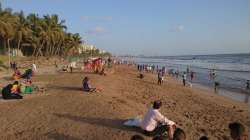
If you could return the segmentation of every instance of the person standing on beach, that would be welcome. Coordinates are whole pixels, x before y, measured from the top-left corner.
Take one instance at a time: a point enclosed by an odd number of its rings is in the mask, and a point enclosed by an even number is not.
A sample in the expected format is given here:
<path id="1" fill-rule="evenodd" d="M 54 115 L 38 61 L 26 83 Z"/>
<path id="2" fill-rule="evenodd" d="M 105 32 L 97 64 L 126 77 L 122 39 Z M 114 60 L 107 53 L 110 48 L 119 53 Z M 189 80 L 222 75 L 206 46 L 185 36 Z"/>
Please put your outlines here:
<path id="1" fill-rule="evenodd" d="M 188 65 L 186 72 L 189 73 L 190 71 L 189 67 Z"/>
<path id="2" fill-rule="evenodd" d="M 192 70 L 190 74 L 191 82 L 192 82 L 194 78 L 194 72 Z"/>
<path id="3" fill-rule="evenodd" d="M 162 85 L 162 81 L 163 83 L 162 79 L 163 79 L 161 71 L 159 71 L 158 74 L 158 85 Z"/>
<path id="4" fill-rule="evenodd" d="M 183 86 L 186 86 L 186 82 L 187 78 L 186 72 L 184 72 L 182 76 Z"/>
<path id="5" fill-rule="evenodd" d="M 250 80 L 247 80 L 246 85 L 246 89 L 249 90 L 250 88 Z"/>
<path id="6" fill-rule="evenodd" d="M 214 84 L 214 92 L 217 93 L 218 92 L 218 88 L 220 84 L 218 81 L 215 81 Z"/>

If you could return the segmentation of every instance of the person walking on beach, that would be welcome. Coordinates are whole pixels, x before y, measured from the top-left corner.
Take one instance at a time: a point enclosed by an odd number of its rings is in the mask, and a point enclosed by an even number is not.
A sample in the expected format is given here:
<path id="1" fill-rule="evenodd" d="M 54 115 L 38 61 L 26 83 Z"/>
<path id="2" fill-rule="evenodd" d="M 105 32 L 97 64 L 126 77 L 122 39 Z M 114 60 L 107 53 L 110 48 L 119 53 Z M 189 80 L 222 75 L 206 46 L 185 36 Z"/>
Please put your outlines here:
<path id="1" fill-rule="evenodd" d="M 186 86 L 186 82 L 187 78 L 186 72 L 184 72 L 182 76 L 183 86 Z"/>

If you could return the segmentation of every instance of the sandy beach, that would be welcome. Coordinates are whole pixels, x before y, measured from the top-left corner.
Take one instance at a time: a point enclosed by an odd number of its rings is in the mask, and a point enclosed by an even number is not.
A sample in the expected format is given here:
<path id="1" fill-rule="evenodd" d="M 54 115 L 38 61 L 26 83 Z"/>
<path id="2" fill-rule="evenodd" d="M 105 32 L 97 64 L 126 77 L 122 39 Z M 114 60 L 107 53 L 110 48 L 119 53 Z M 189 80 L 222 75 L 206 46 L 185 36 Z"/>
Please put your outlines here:
<path id="1" fill-rule="evenodd" d="M 47 89 L 43 92 L 37 92 L 33 94 L 25 96 L 23 100 L 17 101 L 4 101 L 0 98 L 0 125 L 0 140 L 28 140 L 26 139 L 46 140 L 129 140 L 133 134 L 140 134 L 137 129 L 129 128 L 122 125 L 125 119 L 137 116 L 143 116 L 147 109 L 154 100 L 160 100 L 164 103 L 161 112 L 176 123 L 185 130 L 188 140 L 197 140 L 200 136 L 205 135 L 209 136 L 211 140 L 219 140 L 225 136 L 229 137 L 229 133 L 228 124 L 233 121 L 241 122 L 249 131 L 250 127 L 250 110 L 249 105 L 226 98 L 207 91 L 195 88 L 185 87 L 178 81 L 169 77 L 166 78 L 164 85 L 160 86 L 156 84 L 156 74 L 147 73 L 144 80 L 137 78 L 138 73 L 134 67 L 123 65 L 117 65 L 112 68 L 106 77 L 90 73 L 85 73 L 78 71 L 72 73 L 63 73 L 55 72 L 55 70 L 51 65 L 50 69 L 46 68 L 47 72 L 41 72 L 33 78 L 34 83 L 39 83 Z M 85 94 L 81 89 L 81 83 L 84 76 L 88 76 L 92 85 L 103 89 L 101 93 Z M 144 137 L 149 140 L 152 138 Z"/>

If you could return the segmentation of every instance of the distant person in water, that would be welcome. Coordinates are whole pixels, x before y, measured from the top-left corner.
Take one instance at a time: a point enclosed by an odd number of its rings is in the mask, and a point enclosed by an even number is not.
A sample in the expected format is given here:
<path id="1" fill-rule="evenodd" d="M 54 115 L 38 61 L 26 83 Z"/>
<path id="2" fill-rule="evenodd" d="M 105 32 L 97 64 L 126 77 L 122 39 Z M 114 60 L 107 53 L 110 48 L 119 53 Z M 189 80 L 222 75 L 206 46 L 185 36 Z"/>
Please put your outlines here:
<path id="1" fill-rule="evenodd" d="M 233 140 L 246 140 L 245 135 L 245 127 L 241 124 L 237 122 L 232 122 L 234 123 L 230 123 L 228 127 L 229 127 L 230 131 L 230 135 Z"/>
<path id="2" fill-rule="evenodd" d="M 145 135 L 150 136 L 156 136 L 166 134 L 164 133 L 168 132 L 168 136 L 170 140 L 171 139 L 173 138 L 173 134 L 176 126 L 175 122 L 172 121 L 167 118 L 160 113 L 159 109 L 161 108 L 162 104 L 162 102 L 160 101 L 154 101 L 153 106 L 154 107 L 149 108 L 148 112 L 145 114 L 144 118 L 141 123 L 141 127 L 144 132 Z"/>
<path id="3" fill-rule="evenodd" d="M 250 88 L 250 80 L 247 80 L 246 85 L 246 89 L 249 90 Z"/>
<path id="4" fill-rule="evenodd" d="M 220 83 L 217 81 L 215 81 L 214 84 L 214 92 L 217 93 L 218 91 L 218 87 L 219 89 Z"/>
<path id="5" fill-rule="evenodd" d="M 186 82 L 187 78 L 186 72 L 184 72 L 182 76 L 183 86 L 186 86 Z"/>
<path id="6" fill-rule="evenodd" d="M 82 82 L 83 86 L 83 91 L 88 92 L 96 92 L 96 88 L 92 88 L 89 83 L 89 78 L 87 77 L 85 77 Z"/>

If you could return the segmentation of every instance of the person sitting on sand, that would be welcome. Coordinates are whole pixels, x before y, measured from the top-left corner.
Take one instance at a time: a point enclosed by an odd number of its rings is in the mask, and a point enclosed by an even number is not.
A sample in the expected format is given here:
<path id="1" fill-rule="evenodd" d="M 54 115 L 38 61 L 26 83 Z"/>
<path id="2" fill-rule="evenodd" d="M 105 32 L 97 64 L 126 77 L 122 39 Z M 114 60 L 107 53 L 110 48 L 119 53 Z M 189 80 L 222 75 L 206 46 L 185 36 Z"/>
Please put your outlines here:
<path id="1" fill-rule="evenodd" d="M 26 79 L 30 79 L 32 77 L 33 73 L 32 69 L 27 69 L 23 75 L 22 74 L 22 78 Z"/>
<path id="2" fill-rule="evenodd" d="M 228 127 L 229 127 L 230 131 L 231 138 L 234 140 L 246 140 L 245 137 L 245 128 L 242 124 L 237 122 L 232 122 L 234 123 L 230 123 Z"/>
<path id="3" fill-rule="evenodd" d="M 206 136 L 202 136 L 199 140 L 208 140 L 210 139 Z"/>
<path id="4" fill-rule="evenodd" d="M 141 72 L 140 71 L 139 78 L 142 79 L 144 78 L 144 74 Z"/>
<path id="5" fill-rule="evenodd" d="M 131 140 L 143 140 L 145 139 L 141 136 L 139 135 L 135 135 L 133 136 L 132 136 Z"/>
<path id="6" fill-rule="evenodd" d="M 17 69 L 19 68 L 15 68 L 13 76 L 14 81 L 15 80 L 17 80 L 21 78 L 21 72 Z"/>
<path id="7" fill-rule="evenodd" d="M 11 93 L 14 94 L 20 94 L 20 88 L 19 83 L 20 82 L 16 81 L 12 84 Z"/>
<path id="8" fill-rule="evenodd" d="M 96 92 L 96 88 L 91 88 L 91 86 L 89 84 L 89 78 L 87 77 L 86 76 L 83 80 L 82 85 L 83 83 L 83 91 L 88 92 Z"/>
<path id="9" fill-rule="evenodd" d="M 8 85 L 2 89 L 2 95 L 3 99 L 7 99 L 5 100 L 10 99 L 22 99 L 23 97 L 21 95 L 17 94 L 13 94 L 11 91 L 11 89 L 14 87 L 12 86 L 14 85 L 10 84 Z"/>
<path id="10" fill-rule="evenodd" d="M 107 75 L 105 71 L 105 70 L 104 66 L 101 70 L 100 75 L 106 76 Z"/>
<path id="11" fill-rule="evenodd" d="M 142 122 L 141 123 L 141 127 L 144 131 L 144 134 L 148 136 L 152 136 L 163 135 L 167 130 L 168 132 L 169 139 L 173 139 L 173 134 L 176 124 L 175 126 L 175 122 L 172 121 L 162 115 L 159 110 L 162 105 L 162 102 L 160 101 L 156 101 L 153 103 L 153 107 L 149 108 L 148 112 L 146 113 Z"/>

